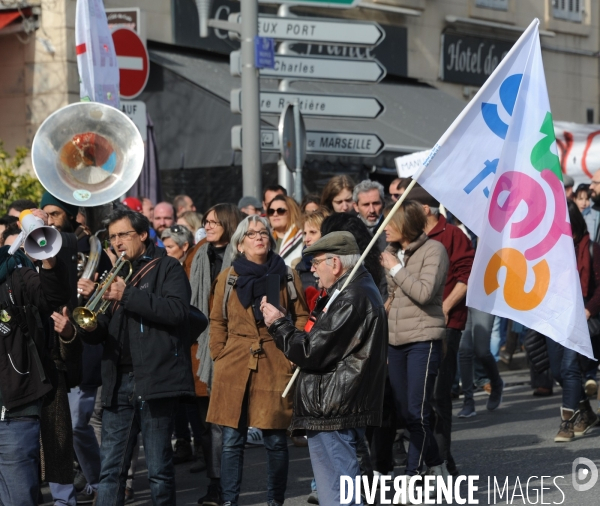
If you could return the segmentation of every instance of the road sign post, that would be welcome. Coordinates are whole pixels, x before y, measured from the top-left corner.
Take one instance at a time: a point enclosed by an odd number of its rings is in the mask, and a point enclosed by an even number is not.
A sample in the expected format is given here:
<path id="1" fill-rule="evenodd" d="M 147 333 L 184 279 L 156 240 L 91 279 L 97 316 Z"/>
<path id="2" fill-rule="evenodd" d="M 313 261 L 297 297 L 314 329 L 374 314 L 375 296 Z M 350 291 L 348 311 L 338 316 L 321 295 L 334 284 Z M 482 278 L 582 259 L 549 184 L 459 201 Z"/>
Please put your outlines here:
<path id="1" fill-rule="evenodd" d="M 242 152 L 243 195 L 261 198 L 262 181 L 260 141 L 259 78 L 258 71 L 254 65 L 254 41 L 258 33 L 258 0 L 247 0 L 240 2 L 242 19 L 241 32 L 241 49 L 240 70 L 242 85 L 242 99 L 245 105 L 245 109 L 242 115 L 243 141 L 245 148 Z"/>
<path id="2" fill-rule="evenodd" d="M 297 103 L 288 103 L 281 115 L 278 128 L 278 138 L 281 155 L 285 164 L 289 170 L 294 172 L 294 197 L 299 203 L 302 199 L 302 170 L 306 157 L 306 132 L 303 120 Z"/>

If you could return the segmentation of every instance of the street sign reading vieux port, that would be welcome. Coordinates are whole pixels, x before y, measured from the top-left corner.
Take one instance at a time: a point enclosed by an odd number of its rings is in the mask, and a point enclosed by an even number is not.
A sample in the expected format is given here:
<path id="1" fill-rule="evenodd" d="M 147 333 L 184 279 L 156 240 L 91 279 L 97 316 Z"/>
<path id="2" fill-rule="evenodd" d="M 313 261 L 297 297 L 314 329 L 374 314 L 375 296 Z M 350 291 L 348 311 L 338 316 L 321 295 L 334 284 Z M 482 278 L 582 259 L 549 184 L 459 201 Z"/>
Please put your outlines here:
<path id="1" fill-rule="evenodd" d="M 384 149 L 385 143 L 377 134 L 348 132 L 306 131 L 306 151 L 310 154 L 322 154 L 326 155 L 337 154 L 343 156 L 376 156 Z M 279 152 L 281 148 L 277 128 L 261 127 L 261 151 Z M 242 126 L 232 126 L 232 150 L 242 150 Z"/>
<path id="2" fill-rule="evenodd" d="M 323 95 L 290 91 L 286 92 L 276 91 L 260 91 L 260 113 L 265 114 L 280 114 L 288 103 L 298 102 L 302 116 L 321 117 L 348 118 L 374 119 L 384 111 L 384 106 L 376 97 L 340 95 Z M 231 109 L 233 113 L 242 114 L 241 89 L 234 89 L 231 93 Z"/>
<path id="3" fill-rule="evenodd" d="M 259 0 L 260 3 L 281 4 L 291 4 L 306 5 L 318 7 L 339 8 L 349 8 L 354 6 L 358 4 L 361 0 Z"/>
<path id="4" fill-rule="evenodd" d="M 386 76 L 386 69 L 375 59 L 363 60 L 310 56 L 284 55 L 275 54 L 275 67 L 271 69 L 260 69 L 260 77 L 266 77 L 300 79 L 310 79 L 329 81 L 378 82 Z M 235 51 L 230 54 L 230 71 L 233 76 L 241 76 L 241 51 Z"/>
<path id="5" fill-rule="evenodd" d="M 289 18 L 264 15 L 260 14 L 258 28 L 260 36 L 273 38 L 279 40 L 328 44 L 345 45 L 376 46 L 384 40 L 385 32 L 380 25 L 374 22 L 312 18 Z M 241 23 L 241 14 L 237 13 L 229 16 L 229 22 Z"/>

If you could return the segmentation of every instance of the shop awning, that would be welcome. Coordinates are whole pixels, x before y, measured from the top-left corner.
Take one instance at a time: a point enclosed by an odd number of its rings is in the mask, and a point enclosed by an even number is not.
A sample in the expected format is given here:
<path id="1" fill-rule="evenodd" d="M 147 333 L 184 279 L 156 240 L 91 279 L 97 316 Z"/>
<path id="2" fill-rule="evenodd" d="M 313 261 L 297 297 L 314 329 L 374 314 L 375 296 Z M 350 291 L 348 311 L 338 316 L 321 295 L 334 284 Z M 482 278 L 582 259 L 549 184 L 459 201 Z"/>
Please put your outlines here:
<path id="1" fill-rule="evenodd" d="M 464 107 L 466 103 L 432 87 L 415 83 L 388 81 L 375 85 L 368 85 L 298 81 L 292 83 L 292 90 L 312 93 L 375 96 L 385 105 L 385 112 L 375 120 L 347 120 L 304 117 L 306 128 L 310 130 L 376 133 L 387 144 L 384 153 L 376 158 L 363 158 L 361 163 L 393 167 L 393 156 L 431 148 Z M 230 126 L 241 123 L 241 117 L 230 112 L 230 90 L 241 87 L 241 79 L 230 75 L 229 62 L 221 57 L 207 53 L 199 54 L 170 46 L 150 44 L 150 57 L 155 70 L 151 71 L 159 73 L 164 69 L 197 88 L 203 99 L 197 101 L 196 107 L 188 103 L 182 110 L 177 125 L 173 122 L 170 126 L 180 129 L 180 134 L 187 137 L 187 132 L 194 132 L 194 142 L 177 159 L 182 168 L 216 166 L 208 164 L 240 156 L 232 154 L 230 146 Z M 177 100 L 157 97 L 155 87 L 149 86 L 142 96 L 148 103 L 149 111 L 156 125 L 158 143 L 161 144 L 160 120 L 152 111 L 154 101 L 167 102 L 175 106 Z M 264 79 L 261 83 L 261 90 L 277 90 L 277 81 Z M 277 126 L 278 117 L 263 115 L 263 124 Z M 165 165 L 161 154 L 161 168 L 177 168 L 174 158 Z M 177 93 L 163 84 L 161 93 Z M 216 156 L 215 150 L 225 150 L 225 155 Z M 169 138 L 174 141 L 176 136 L 170 131 Z M 264 163 L 273 156 L 263 156 Z"/>
<path id="2" fill-rule="evenodd" d="M 21 15 L 19 11 L 13 10 L 15 11 L 0 11 L 0 30 L 4 28 L 17 19 L 21 17 Z"/>

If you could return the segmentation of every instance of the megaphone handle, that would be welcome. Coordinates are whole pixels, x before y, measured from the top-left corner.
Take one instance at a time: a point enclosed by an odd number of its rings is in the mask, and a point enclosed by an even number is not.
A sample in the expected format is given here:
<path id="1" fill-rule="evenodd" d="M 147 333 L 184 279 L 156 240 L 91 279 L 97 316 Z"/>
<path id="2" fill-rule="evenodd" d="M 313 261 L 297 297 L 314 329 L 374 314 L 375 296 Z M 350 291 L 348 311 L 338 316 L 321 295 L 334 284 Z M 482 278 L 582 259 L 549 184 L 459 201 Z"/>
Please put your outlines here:
<path id="1" fill-rule="evenodd" d="M 18 249 L 20 249 L 26 238 L 26 234 L 22 231 L 21 231 L 17 238 L 10 247 L 8 252 L 10 255 L 14 255 Z"/>

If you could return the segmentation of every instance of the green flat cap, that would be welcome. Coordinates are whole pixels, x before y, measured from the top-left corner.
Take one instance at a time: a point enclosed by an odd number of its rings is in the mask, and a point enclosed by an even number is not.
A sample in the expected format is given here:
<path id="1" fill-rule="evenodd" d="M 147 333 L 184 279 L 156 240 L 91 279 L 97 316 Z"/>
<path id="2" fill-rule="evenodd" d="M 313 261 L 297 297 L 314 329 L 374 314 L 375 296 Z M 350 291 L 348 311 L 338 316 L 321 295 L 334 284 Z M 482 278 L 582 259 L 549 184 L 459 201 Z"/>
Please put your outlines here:
<path id="1" fill-rule="evenodd" d="M 304 250 L 303 255 L 314 255 L 318 253 L 330 253 L 336 255 L 346 255 L 361 254 L 354 236 L 350 232 L 344 231 L 335 231 L 337 232 L 332 232 L 322 237 L 311 246 Z"/>

